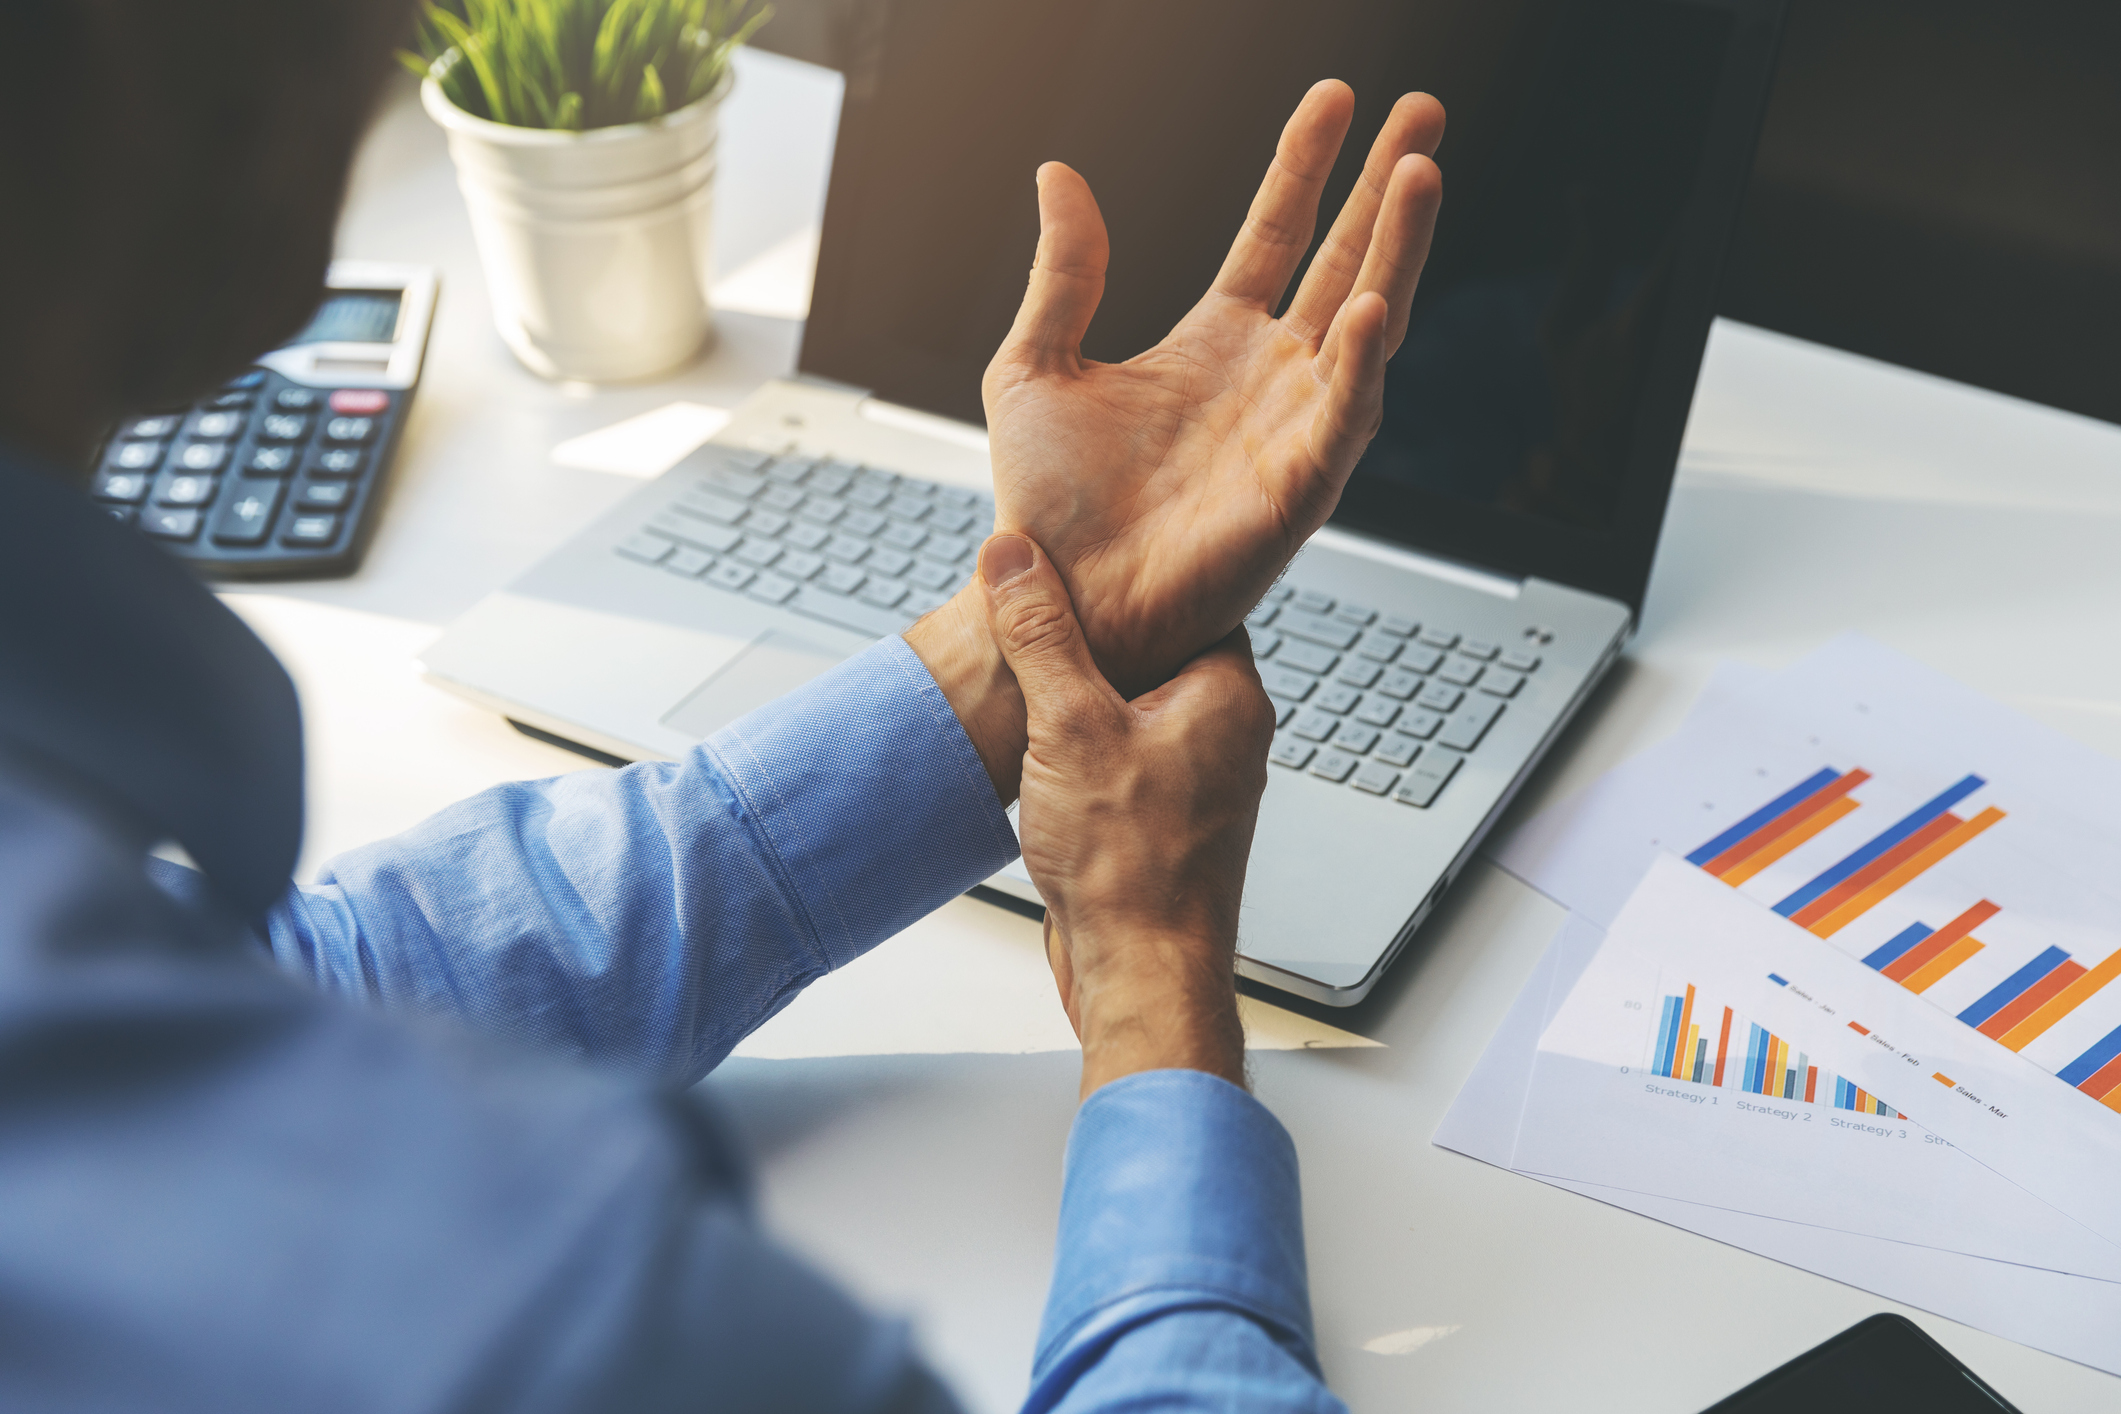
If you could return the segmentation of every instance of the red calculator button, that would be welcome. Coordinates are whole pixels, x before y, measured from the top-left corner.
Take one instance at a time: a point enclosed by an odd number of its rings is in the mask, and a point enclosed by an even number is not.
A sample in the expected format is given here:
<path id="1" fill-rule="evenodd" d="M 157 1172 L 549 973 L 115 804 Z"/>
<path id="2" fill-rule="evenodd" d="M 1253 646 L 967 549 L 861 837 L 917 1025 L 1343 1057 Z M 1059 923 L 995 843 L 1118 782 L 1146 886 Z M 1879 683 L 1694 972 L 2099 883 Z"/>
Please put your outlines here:
<path id="1" fill-rule="evenodd" d="M 388 393 L 375 390 L 342 389 L 332 393 L 328 402 L 333 412 L 344 415 L 366 416 L 380 414 L 388 409 L 390 401 Z"/>

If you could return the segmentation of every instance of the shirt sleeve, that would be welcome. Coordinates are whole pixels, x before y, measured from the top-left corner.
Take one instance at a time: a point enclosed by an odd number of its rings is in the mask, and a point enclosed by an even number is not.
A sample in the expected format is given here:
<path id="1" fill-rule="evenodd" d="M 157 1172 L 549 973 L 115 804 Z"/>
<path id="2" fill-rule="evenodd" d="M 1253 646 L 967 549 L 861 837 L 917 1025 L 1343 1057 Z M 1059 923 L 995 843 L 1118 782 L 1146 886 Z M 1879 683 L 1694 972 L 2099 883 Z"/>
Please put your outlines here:
<path id="1" fill-rule="evenodd" d="M 447 1012 L 516 1039 L 685 1084 L 701 1076 L 812 980 L 846 963 L 1013 860 L 1018 845 L 983 766 L 939 687 L 903 639 L 891 637 L 720 731 L 682 759 L 499 786 L 444 810 L 410 831 L 330 860 L 316 885 L 292 889 L 270 913 L 266 930 L 277 961 L 331 991 L 398 1008 Z"/>
<path id="2" fill-rule="evenodd" d="M 1313 1350 L 1295 1149 L 1286 1132 L 1265 1108 L 1239 1088 L 1203 1072 L 1167 1070 L 1130 1075 L 1100 1088 L 1081 1107 L 1068 1145 L 1054 1276 L 1036 1353 L 1027 1414 L 1142 1408 L 1235 1411 L 1344 1411 L 1324 1384 Z"/>

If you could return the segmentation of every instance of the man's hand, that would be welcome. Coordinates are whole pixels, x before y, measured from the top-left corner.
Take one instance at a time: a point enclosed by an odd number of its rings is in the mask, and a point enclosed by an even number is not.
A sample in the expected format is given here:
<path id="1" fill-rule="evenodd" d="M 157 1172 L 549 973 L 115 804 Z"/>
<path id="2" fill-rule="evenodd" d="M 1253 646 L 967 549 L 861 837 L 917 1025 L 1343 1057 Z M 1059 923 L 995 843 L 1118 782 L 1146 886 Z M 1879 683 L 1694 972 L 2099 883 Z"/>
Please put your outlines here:
<path id="1" fill-rule="evenodd" d="M 1243 1086 L 1243 1037 L 1237 1014 L 1233 967 L 1239 904 L 1265 774 L 1274 717 L 1241 632 L 1184 665 L 1169 683 L 1129 703 L 1099 675 L 1056 568 L 1028 538 L 1005 534 L 989 540 L 980 557 L 991 634 L 1023 694 L 1028 719 L 1020 827 L 1025 863 L 1047 904 L 1046 947 L 1064 1005 L 1084 1048 L 1083 1096 L 1126 1073 L 1163 1068 L 1198 1068 Z"/>
<path id="2" fill-rule="evenodd" d="M 1443 132 L 1443 108 L 1427 94 L 1402 97 L 1377 137 L 1362 175 L 1283 317 L 1273 316 L 1313 234 L 1320 195 L 1352 118 L 1353 93 L 1334 79 L 1314 85 L 1291 118 L 1248 217 L 1209 291 L 1160 345 L 1120 364 L 1083 360 L 1079 347 L 1101 297 L 1109 247 L 1102 217 L 1084 179 L 1058 162 L 1038 170 L 1041 235 L 1023 306 L 984 379 L 1000 530 L 1024 533 L 1044 547 L 1060 571 L 1095 659 L 1124 695 L 1144 691 L 1232 630 L 1332 510 L 1353 466 L 1380 423 L 1384 364 L 1401 342 L 1441 197 L 1441 175 L 1430 158 Z"/>

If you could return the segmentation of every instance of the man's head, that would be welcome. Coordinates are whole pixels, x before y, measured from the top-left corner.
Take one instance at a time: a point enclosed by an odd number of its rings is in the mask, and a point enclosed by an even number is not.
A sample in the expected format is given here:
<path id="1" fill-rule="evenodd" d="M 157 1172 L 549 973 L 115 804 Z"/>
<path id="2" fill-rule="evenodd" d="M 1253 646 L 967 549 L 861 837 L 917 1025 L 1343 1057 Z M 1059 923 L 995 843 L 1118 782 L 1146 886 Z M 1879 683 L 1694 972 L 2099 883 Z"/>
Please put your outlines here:
<path id="1" fill-rule="evenodd" d="M 0 4 L 0 323 L 0 436 L 74 467 L 101 424 L 124 410 L 196 394 L 294 331 L 319 299 L 341 192 L 357 139 L 407 15 L 406 0 L 7 0 Z"/>

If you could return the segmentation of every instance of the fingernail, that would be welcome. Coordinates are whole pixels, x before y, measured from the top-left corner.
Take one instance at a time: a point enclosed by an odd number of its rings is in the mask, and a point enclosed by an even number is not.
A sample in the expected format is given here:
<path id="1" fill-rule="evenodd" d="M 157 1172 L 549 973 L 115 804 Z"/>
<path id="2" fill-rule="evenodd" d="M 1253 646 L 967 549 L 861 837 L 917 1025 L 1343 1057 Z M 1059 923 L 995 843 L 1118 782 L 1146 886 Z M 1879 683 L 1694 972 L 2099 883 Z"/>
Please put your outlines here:
<path id="1" fill-rule="evenodd" d="M 1035 550 L 1029 539 L 1011 534 L 1001 534 L 991 537 L 983 546 L 979 560 L 981 576 L 988 586 L 997 588 L 1031 568 L 1035 562 Z"/>

